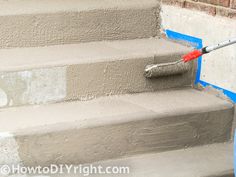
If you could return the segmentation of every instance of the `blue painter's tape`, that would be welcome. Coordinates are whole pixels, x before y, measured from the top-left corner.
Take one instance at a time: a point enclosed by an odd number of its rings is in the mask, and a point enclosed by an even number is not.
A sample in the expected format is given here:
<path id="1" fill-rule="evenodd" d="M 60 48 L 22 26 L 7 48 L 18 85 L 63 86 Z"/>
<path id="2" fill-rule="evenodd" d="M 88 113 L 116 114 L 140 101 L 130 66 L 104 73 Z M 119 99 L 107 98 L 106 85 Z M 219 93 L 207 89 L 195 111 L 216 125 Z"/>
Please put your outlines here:
<path id="1" fill-rule="evenodd" d="M 223 93 L 229 97 L 235 104 L 236 102 L 236 93 L 234 93 L 225 89 L 222 88 L 206 82 L 205 81 L 201 81 L 200 79 L 199 83 L 203 86 L 206 87 L 207 86 L 211 86 L 216 89 L 223 91 Z"/>
<path id="2" fill-rule="evenodd" d="M 180 41 L 189 43 L 189 44 L 198 49 L 204 48 L 203 47 L 202 39 L 179 33 L 169 30 L 166 30 L 165 32 L 167 37 L 170 39 Z M 195 84 L 198 84 L 200 81 L 201 69 L 202 57 L 199 57 L 198 62 L 198 66 L 196 75 Z"/>
<path id="3" fill-rule="evenodd" d="M 176 40 L 185 42 L 189 43 L 193 46 L 198 49 L 201 49 L 203 47 L 202 43 L 202 39 L 194 37 L 187 35 L 186 35 L 176 32 L 168 30 L 165 30 L 165 32 L 168 38 L 173 39 L 171 40 Z"/>
<path id="4" fill-rule="evenodd" d="M 180 41 L 188 43 L 194 47 L 198 49 L 200 49 L 204 46 L 203 45 L 202 39 L 187 35 L 183 34 L 173 31 L 169 30 L 165 30 L 166 36 L 170 39 L 178 41 Z M 198 62 L 198 66 L 195 80 L 195 84 L 200 84 L 205 87 L 207 86 L 211 86 L 214 88 L 219 89 L 217 90 L 222 90 L 224 94 L 228 96 L 235 104 L 236 102 L 236 93 L 232 92 L 222 88 L 206 82 L 201 80 L 200 78 L 201 74 L 201 71 L 202 57 L 199 57 Z"/>

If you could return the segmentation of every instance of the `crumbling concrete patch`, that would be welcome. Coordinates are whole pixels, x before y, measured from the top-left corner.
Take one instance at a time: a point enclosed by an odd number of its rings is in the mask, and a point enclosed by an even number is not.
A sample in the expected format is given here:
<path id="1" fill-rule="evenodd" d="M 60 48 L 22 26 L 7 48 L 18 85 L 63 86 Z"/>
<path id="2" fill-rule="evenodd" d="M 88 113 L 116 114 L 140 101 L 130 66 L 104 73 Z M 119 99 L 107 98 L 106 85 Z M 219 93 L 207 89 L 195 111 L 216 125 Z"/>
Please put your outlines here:
<path id="1" fill-rule="evenodd" d="M 222 90 L 216 89 L 214 87 L 210 86 L 204 87 L 200 84 L 199 84 L 195 86 L 196 89 L 201 90 L 209 94 L 213 95 L 222 99 L 230 101 L 230 99 L 224 94 Z"/>
<path id="2" fill-rule="evenodd" d="M 0 107 L 4 107 L 4 106 L 8 105 L 8 98 L 6 93 L 0 88 Z"/>
<path id="3" fill-rule="evenodd" d="M 13 135 L 7 132 L 6 133 L 4 132 L 5 133 L 0 133 L 0 165 L 13 164 L 19 164 L 20 162 L 20 158 L 18 153 L 18 149 L 19 149 L 18 145 Z"/>
<path id="4" fill-rule="evenodd" d="M 56 68 L 37 69 L 24 71 L 8 72 L 0 72 L 0 98 L 3 98 L 0 103 L 0 107 L 9 106 L 16 106 L 30 104 L 42 104 L 50 102 L 54 102 L 62 100 L 66 95 L 66 71 L 65 67 L 54 67 Z"/>

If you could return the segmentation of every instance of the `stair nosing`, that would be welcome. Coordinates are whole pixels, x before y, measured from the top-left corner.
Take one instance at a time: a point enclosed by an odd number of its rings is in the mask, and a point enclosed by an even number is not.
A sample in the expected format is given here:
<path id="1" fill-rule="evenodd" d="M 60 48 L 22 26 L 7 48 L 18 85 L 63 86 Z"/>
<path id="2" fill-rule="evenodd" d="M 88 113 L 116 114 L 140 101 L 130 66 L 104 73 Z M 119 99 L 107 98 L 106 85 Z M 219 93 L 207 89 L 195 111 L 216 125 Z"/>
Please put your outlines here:
<path id="1" fill-rule="evenodd" d="M 1 121 L 6 122 L 4 121 L 12 122 L 17 116 L 24 117 L 24 119 L 20 118 L 18 123 L 10 124 L 10 122 L 7 129 L 3 122 L 2 132 L 11 132 L 29 129 L 36 127 L 53 126 L 60 127 L 61 124 L 66 123 L 70 127 L 70 123 L 79 121 L 80 122 L 79 126 L 76 125 L 77 128 L 85 128 L 105 125 L 120 124 L 135 121 L 139 121 L 151 119 L 157 119 L 161 118 L 204 113 L 228 110 L 233 110 L 233 104 L 225 100 L 218 98 L 213 95 L 206 94 L 192 89 L 182 89 L 180 90 L 175 90 L 163 91 L 156 93 L 150 93 L 128 94 L 124 95 L 103 97 L 89 101 L 64 102 L 55 104 L 35 106 L 27 106 L 11 108 L 5 108 L 0 110 L 0 117 L 2 117 Z M 158 104 L 164 104 L 161 109 L 157 108 L 148 109 L 147 105 L 142 105 L 141 103 L 137 104 L 127 101 L 130 97 L 144 97 L 148 94 L 155 98 L 158 98 L 158 94 L 163 94 L 163 98 L 167 93 L 174 94 L 183 93 L 192 96 L 200 100 L 208 99 L 212 100 L 200 106 L 195 106 L 195 108 L 190 106 L 187 108 L 179 106 L 179 108 L 175 108 L 171 110 L 168 110 L 168 103 L 163 103 L 157 100 Z M 21 119 L 25 124 L 18 125 Z M 191 103 L 188 99 L 182 102 L 190 103 Z M 122 119 L 128 115 L 129 119 Z M 53 113 L 57 110 L 62 113 Z M 55 120 L 54 116 L 58 116 L 60 117 Z M 96 110 L 90 110 L 90 108 L 94 107 Z M 107 112 L 107 110 L 111 109 L 114 111 Z M 182 103 L 180 102 L 176 101 L 176 104 Z M 32 114 L 39 118 L 36 119 Z M 25 125 L 27 121 L 30 122 L 26 125 Z M 76 116 L 80 116 L 79 120 Z M 39 120 L 40 118 L 44 120 Z"/>
<path id="2" fill-rule="evenodd" d="M 156 58 L 159 56 L 166 56 L 181 55 L 191 50 L 190 47 L 183 46 L 180 44 L 166 40 L 157 38 L 143 38 L 145 39 L 122 40 L 89 42 L 85 43 L 60 45 L 41 47 L 18 48 L 8 49 L 0 49 L 0 59 L 1 63 L 0 71 L 12 71 L 29 70 L 41 68 L 60 67 L 69 66 L 67 65 L 83 64 L 124 60 L 130 59 L 149 58 Z M 150 49 L 149 51 L 148 46 Z"/>

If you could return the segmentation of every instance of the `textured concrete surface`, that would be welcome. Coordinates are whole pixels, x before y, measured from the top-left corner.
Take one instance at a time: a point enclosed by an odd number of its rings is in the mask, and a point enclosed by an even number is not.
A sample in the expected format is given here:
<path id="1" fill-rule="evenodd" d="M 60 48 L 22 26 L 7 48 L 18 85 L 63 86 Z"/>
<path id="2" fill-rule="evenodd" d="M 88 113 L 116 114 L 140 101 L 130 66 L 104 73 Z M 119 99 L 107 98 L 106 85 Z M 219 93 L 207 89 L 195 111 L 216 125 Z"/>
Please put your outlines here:
<path id="1" fill-rule="evenodd" d="M 193 69 L 182 75 L 178 75 L 151 80 L 144 77 L 144 69 L 147 64 L 160 63 L 178 60 L 182 54 L 188 52 L 190 48 L 171 42 L 160 39 L 152 38 L 154 39 L 143 39 L 103 42 L 96 42 L 66 45 L 62 45 L 46 47 L 28 48 L 4 49 L 0 50 L 0 60 L 1 64 L 0 69 L 0 106 L 5 107 L 32 104 L 39 104 L 64 101 L 65 100 L 88 100 L 99 96 L 143 92 L 185 86 L 190 86 L 193 78 Z"/>
<path id="2" fill-rule="evenodd" d="M 159 16 L 160 6 L 158 1 L 154 0 L 147 1 L 143 0 L 132 0 L 128 1 L 120 0 L 113 1 L 101 0 L 69 0 L 65 1 L 61 0 L 52 0 L 48 1 L 44 0 L 40 1 L 36 0 L 26 0 L 22 1 L 12 0 L 10 1 L 0 0 L 0 48 L 19 47 L 26 47 L 51 45 L 72 43 L 104 40 L 129 39 L 151 37 L 157 36 L 159 32 L 160 21 Z"/>
<path id="3" fill-rule="evenodd" d="M 122 174 L 116 176 L 123 177 L 186 177 L 233 177 L 233 144 L 229 143 L 225 144 L 216 144 L 180 150 L 171 151 L 162 153 L 142 155 L 130 157 L 122 159 L 113 160 L 95 163 L 104 167 L 109 166 L 130 166 L 130 174 L 126 175 Z M 69 176 L 82 176 L 82 174 L 73 175 L 73 174 Z M 98 175 L 92 173 L 91 176 L 97 177 Z M 101 176 L 105 177 L 109 177 L 110 175 L 99 175 Z M 55 175 L 55 177 L 60 176 L 65 176 L 63 175 Z"/>
<path id="4" fill-rule="evenodd" d="M 94 166 L 99 166 L 103 167 L 103 171 L 107 167 L 122 167 L 126 166 L 130 168 L 130 174 L 91 174 L 88 176 L 97 177 L 101 176 L 104 177 L 116 176 L 121 177 L 185 177 L 234 177 L 233 172 L 233 144 L 229 143 L 223 144 L 216 144 L 205 146 L 191 148 L 180 150 L 171 151 L 162 153 L 139 155 L 124 158 L 105 161 L 102 161 L 92 164 Z M 81 177 L 85 175 L 88 171 L 81 173 L 74 174 L 73 172 L 68 174 L 64 168 L 63 170 L 64 174 L 40 175 L 40 177 L 68 177 L 66 176 L 75 177 Z M 11 177 L 32 177 L 32 175 L 26 175 L 22 176 L 12 175 Z"/>
<path id="5" fill-rule="evenodd" d="M 83 43 L 75 44 L 59 45 L 43 47 L 16 48 L 12 49 L 0 49 L 0 60 L 1 64 L 0 69 L 2 71 L 7 71 L 29 69 L 36 68 L 60 66 L 91 63 L 104 62 L 108 61 L 129 59 L 146 57 L 147 56 L 158 57 L 156 61 L 162 62 L 171 61 L 174 59 L 170 56 L 180 55 L 189 51 L 191 51 L 191 48 L 169 41 L 163 39 L 153 38 L 149 38 L 145 39 L 123 40 L 107 41 L 103 41 Z"/>
<path id="6" fill-rule="evenodd" d="M 1 153 L 0 161 L 0 165 L 11 164 L 19 164 L 21 161 L 18 153 L 18 149 L 19 147 L 14 137 L 15 136 L 11 134 L 6 132 L 7 133 L 1 133 L 0 136 L 0 155 Z M 1 172 L 2 172 L 1 170 L 0 174 L 1 176 Z"/>
<path id="7" fill-rule="evenodd" d="M 234 106 L 234 116 L 232 129 L 231 136 L 231 140 L 234 140 L 234 136 L 236 128 L 236 103 Z"/>
<path id="8" fill-rule="evenodd" d="M 52 163 L 74 163 L 72 164 L 91 162 L 125 156 L 150 152 L 158 152 L 211 143 L 227 141 L 230 137 L 233 115 L 233 105 L 212 95 L 208 95 L 204 93 L 190 89 L 180 90 L 165 91 L 158 93 L 153 93 L 130 95 L 107 97 L 85 102 L 78 102 L 32 107 L 27 107 L 6 109 L 0 110 L 0 129 L 4 132 L 8 132 L 14 136 L 18 146 L 18 154 L 20 159 L 27 165 L 48 165 Z"/>
<path id="9" fill-rule="evenodd" d="M 29 104 L 41 104 L 53 102 L 63 101 L 66 95 L 66 67 L 53 67 L 55 68 L 33 69 L 33 70 L 9 72 L 0 72 L 0 85 L 1 99 L 0 103 L 1 107 L 16 106 L 24 105 Z"/>

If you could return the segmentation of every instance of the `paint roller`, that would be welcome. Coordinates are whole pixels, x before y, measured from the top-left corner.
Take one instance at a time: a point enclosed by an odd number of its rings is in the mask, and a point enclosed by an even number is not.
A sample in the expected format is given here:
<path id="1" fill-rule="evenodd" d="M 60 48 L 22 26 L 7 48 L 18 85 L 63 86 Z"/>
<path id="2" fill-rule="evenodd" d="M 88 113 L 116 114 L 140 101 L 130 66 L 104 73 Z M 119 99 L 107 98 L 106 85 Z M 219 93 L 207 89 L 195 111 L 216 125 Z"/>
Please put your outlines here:
<path id="1" fill-rule="evenodd" d="M 232 39 L 227 40 L 219 43 L 215 45 L 205 47 L 199 50 L 196 49 L 189 53 L 183 56 L 182 57 L 180 60 L 174 62 L 157 64 L 147 65 L 145 68 L 145 72 L 144 74 L 146 78 L 156 78 L 160 77 L 173 75 L 186 73 L 186 72 L 190 70 L 191 66 L 189 62 L 203 55 L 211 52 L 218 49 L 231 45 L 236 43 L 236 38 L 232 38 Z"/>

